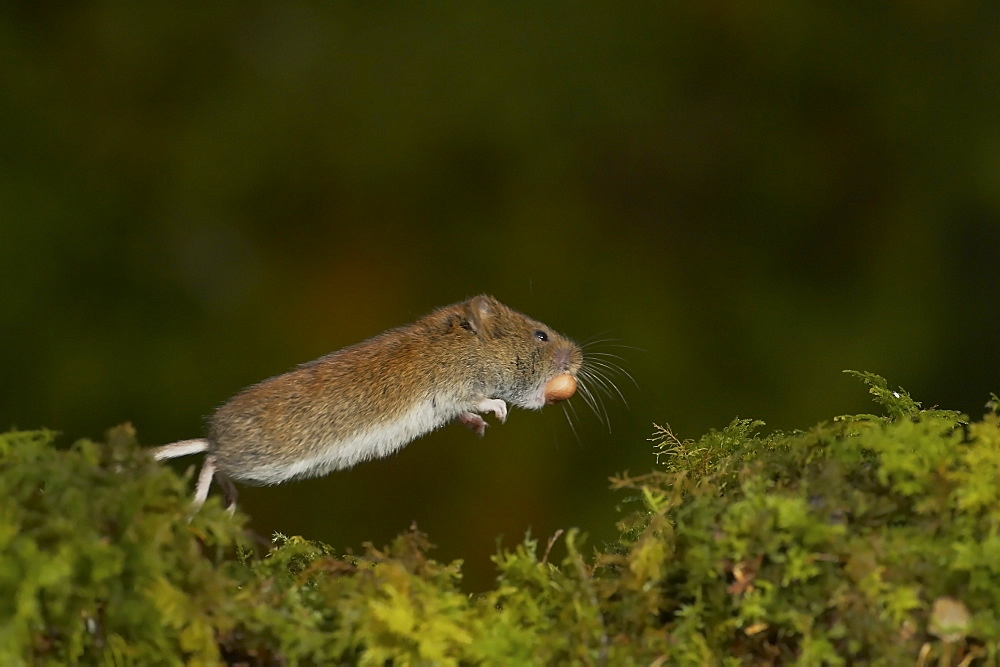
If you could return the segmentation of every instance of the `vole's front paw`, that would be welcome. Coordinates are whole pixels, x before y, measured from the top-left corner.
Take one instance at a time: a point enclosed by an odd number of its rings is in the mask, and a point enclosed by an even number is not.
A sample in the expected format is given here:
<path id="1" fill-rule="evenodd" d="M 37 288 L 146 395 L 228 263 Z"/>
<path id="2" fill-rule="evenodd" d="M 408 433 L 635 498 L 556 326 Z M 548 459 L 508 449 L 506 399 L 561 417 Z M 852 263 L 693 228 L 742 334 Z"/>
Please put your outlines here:
<path id="1" fill-rule="evenodd" d="M 483 418 L 476 414 L 471 412 L 459 414 L 458 421 L 467 427 L 479 436 L 483 437 L 488 424 Z"/>
<path id="2" fill-rule="evenodd" d="M 500 399 L 482 399 L 475 407 L 478 412 L 483 413 L 492 412 L 499 419 L 501 423 L 505 422 L 508 410 L 506 403 Z"/>

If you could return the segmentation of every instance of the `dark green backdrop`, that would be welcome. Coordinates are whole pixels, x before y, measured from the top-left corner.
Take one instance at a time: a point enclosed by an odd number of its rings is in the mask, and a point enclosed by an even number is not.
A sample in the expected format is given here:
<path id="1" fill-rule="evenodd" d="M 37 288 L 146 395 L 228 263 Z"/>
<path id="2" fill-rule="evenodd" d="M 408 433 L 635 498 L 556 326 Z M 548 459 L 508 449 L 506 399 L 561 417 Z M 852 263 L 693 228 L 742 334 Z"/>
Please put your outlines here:
<path id="1" fill-rule="evenodd" d="M 741 416 L 765 419 L 770 429 L 804 427 L 835 414 L 871 410 L 864 387 L 839 372 L 846 367 L 879 372 L 925 401 L 978 414 L 990 391 L 1000 391 L 996 292 L 1000 251 L 1000 36 L 997 3 L 952 1 L 926 3 L 607 3 L 436 3 L 433 7 L 379 3 L 63 4 L 12 2 L 0 9 L 0 329 L 3 342 L 0 414 L 5 426 L 59 428 L 68 442 L 129 419 L 149 445 L 200 435 L 205 414 L 243 386 L 457 300 L 486 291 L 571 336 L 612 338 L 639 349 L 620 350 L 640 387 L 621 385 L 629 405 L 609 401 L 610 432 L 576 399 L 578 440 L 560 410 L 517 412 L 480 442 L 459 426 L 449 426 L 389 458 L 320 480 L 244 492 L 241 502 L 259 533 L 301 534 L 346 549 L 369 539 L 381 544 L 414 520 L 438 542 L 440 559 L 465 558 L 471 588 L 488 581 L 498 534 L 511 544 L 529 528 L 543 539 L 561 527 L 580 526 L 597 540 L 612 537 L 615 495 L 606 490 L 609 474 L 649 469 L 651 424 L 668 422 L 686 438 Z"/>

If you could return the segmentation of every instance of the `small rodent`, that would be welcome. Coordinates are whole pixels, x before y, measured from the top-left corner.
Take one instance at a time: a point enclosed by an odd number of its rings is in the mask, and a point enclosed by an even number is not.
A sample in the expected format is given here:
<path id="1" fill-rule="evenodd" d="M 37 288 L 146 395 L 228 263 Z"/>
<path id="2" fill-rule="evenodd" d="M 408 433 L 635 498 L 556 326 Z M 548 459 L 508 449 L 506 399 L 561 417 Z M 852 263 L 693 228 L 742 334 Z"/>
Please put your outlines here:
<path id="1" fill-rule="evenodd" d="M 581 348 L 549 327 L 506 306 L 491 296 L 483 295 L 438 309 L 412 323 L 334 352 L 247 388 L 223 404 L 211 417 L 207 438 L 176 442 L 152 450 L 157 461 L 207 451 L 194 496 L 195 508 L 204 502 L 213 478 L 219 481 L 232 508 L 237 496 L 232 480 L 251 485 L 273 485 L 296 479 L 319 476 L 393 453 L 415 439 L 456 419 L 481 436 L 488 424 L 478 413 L 492 413 L 502 422 L 506 420 L 508 403 L 526 409 L 539 409 L 548 403 L 567 399 L 575 392 L 583 358 Z"/>

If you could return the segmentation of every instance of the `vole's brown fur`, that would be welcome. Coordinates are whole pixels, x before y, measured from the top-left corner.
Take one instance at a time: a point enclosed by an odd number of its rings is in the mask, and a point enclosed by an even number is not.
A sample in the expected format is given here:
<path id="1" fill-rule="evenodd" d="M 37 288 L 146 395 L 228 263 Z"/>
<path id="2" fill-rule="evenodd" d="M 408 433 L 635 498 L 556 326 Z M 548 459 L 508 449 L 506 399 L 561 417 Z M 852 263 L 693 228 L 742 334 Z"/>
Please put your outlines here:
<path id="1" fill-rule="evenodd" d="M 583 361 L 580 347 L 543 324 L 505 306 L 492 297 L 483 295 L 436 310 L 411 324 L 388 331 L 305 364 L 243 390 L 219 408 L 211 419 L 207 439 L 175 443 L 153 450 L 158 460 L 204 450 L 208 452 L 196 495 L 196 504 L 203 501 L 213 476 L 253 484 L 275 484 L 297 478 L 317 476 L 391 453 L 418 437 L 456 419 L 482 435 L 487 423 L 476 413 L 491 412 L 504 421 L 508 403 L 532 410 L 545 404 L 544 384 L 561 373 L 577 374 Z"/>

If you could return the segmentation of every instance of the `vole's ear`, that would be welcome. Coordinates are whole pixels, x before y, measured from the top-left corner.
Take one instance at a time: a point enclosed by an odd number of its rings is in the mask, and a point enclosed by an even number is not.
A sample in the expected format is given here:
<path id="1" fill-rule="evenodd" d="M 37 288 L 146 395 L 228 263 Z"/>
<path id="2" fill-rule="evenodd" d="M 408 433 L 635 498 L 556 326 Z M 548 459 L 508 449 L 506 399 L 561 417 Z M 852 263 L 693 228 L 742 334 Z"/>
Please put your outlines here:
<path id="1" fill-rule="evenodd" d="M 490 321 L 496 314 L 498 303 L 492 296 L 486 295 L 480 295 L 475 297 L 468 302 L 468 320 L 474 334 L 484 330 Z"/>

